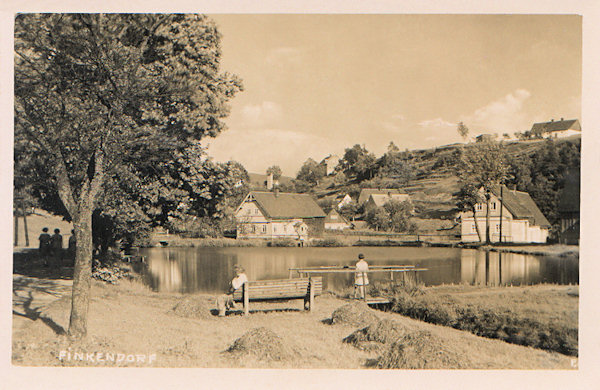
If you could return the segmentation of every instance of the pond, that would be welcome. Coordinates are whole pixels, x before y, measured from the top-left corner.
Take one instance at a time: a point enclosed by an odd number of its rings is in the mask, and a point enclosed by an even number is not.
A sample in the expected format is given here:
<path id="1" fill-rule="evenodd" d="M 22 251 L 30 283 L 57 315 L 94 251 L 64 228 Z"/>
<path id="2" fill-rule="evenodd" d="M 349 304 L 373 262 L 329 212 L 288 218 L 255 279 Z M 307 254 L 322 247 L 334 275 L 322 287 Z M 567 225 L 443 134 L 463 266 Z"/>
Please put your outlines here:
<path id="1" fill-rule="evenodd" d="M 542 283 L 579 284 L 579 262 L 577 258 L 567 258 L 478 251 L 471 249 L 446 248 L 404 247 L 284 248 L 235 248 L 150 248 L 140 251 L 148 259 L 144 278 L 154 291 L 190 293 L 219 293 L 225 291 L 233 275 L 232 267 L 236 264 L 243 266 L 250 280 L 289 278 L 289 268 L 329 265 L 352 266 L 356 263 L 358 254 L 362 252 L 370 265 L 412 265 L 429 269 L 418 274 L 418 280 L 426 285 L 455 284 L 461 283 L 492 286 L 538 284 Z M 353 274 L 323 274 L 324 288 L 339 291 L 353 285 Z M 371 280 L 390 280 L 390 273 L 374 273 L 369 276 Z"/>

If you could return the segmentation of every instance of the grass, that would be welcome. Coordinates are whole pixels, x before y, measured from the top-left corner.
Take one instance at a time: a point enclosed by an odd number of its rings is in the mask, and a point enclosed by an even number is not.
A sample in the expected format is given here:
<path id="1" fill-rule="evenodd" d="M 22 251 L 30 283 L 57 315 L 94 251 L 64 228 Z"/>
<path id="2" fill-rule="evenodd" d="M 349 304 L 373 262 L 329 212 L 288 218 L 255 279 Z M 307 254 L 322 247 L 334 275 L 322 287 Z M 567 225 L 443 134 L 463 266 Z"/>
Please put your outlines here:
<path id="1" fill-rule="evenodd" d="M 510 343 L 529 346 L 573 356 L 578 355 L 578 294 L 572 294 L 574 288 L 566 286 L 548 285 L 504 288 L 492 288 L 468 286 L 414 287 L 407 289 L 400 286 L 383 287 L 375 291 L 379 295 L 393 297 L 393 311 L 415 319 L 468 331 L 479 336 L 503 340 Z"/>

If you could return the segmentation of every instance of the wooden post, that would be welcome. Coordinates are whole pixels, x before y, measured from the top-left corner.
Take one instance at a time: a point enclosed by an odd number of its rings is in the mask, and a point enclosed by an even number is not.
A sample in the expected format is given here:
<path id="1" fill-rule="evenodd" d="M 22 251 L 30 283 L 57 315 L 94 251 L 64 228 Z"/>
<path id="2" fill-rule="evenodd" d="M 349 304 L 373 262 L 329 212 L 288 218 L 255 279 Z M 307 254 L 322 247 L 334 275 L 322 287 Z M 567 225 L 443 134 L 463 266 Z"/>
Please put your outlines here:
<path id="1" fill-rule="evenodd" d="M 249 315 L 249 299 L 248 284 L 246 281 L 243 286 L 243 298 L 244 304 L 243 302 L 244 309 L 244 313 L 245 315 Z"/>
<path id="2" fill-rule="evenodd" d="M 365 272 L 362 272 L 362 286 L 363 298 L 365 302 L 367 301 L 366 292 L 366 285 L 365 283 L 366 281 L 365 274 L 366 276 Z"/>
<path id="3" fill-rule="evenodd" d="M 289 277 L 287 278 L 291 279 L 292 277 L 293 270 L 291 268 L 289 271 Z"/>
<path id="4" fill-rule="evenodd" d="M 27 222 L 25 209 L 24 205 L 24 201 L 22 201 L 21 206 L 21 211 L 22 209 L 24 227 L 25 239 L 25 244 L 28 248 L 29 244 L 29 239 Z"/>
<path id="5" fill-rule="evenodd" d="M 390 271 L 390 277 L 393 282 L 394 279 L 394 272 L 392 271 Z"/>
<path id="6" fill-rule="evenodd" d="M 309 292 L 309 311 L 312 311 L 314 303 L 315 298 L 313 284 L 312 279 L 313 278 L 309 277 L 309 286 L 308 284 Z"/>
<path id="7" fill-rule="evenodd" d="M 18 246 L 18 210 L 16 210 L 14 216 L 14 246 Z"/>

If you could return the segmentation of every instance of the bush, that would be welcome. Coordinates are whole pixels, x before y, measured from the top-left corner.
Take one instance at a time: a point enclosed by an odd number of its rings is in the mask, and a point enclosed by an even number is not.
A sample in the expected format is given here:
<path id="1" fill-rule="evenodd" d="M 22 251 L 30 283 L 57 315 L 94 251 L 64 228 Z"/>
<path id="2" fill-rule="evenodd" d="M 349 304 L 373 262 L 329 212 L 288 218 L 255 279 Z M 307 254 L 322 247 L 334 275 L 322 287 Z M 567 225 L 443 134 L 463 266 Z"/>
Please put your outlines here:
<path id="1" fill-rule="evenodd" d="M 280 239 L 276 239 L 269 242 L 267 244 L 268 247 L 293 247 L 297 246 L 297 244 L 296 240 L 291 239 L 287 238 L 282 238 Z"/>
<path id="2" fill-rule="evenodd" d="M 320 247 L 341 247 L 346 246 L 342 242 L 334 238 L 330 238 L 326 239 L 318 240 L 314 240 L 311 242 L 311 246 Z"/>

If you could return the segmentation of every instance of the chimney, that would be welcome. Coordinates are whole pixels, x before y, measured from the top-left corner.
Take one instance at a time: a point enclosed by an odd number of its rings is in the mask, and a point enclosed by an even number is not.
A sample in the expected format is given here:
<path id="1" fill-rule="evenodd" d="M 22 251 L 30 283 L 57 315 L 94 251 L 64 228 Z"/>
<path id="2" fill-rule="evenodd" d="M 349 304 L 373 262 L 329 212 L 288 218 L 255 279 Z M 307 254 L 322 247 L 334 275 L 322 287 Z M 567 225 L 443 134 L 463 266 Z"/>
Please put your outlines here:
<path id="1" fill-rule="evenodd" d="M 270 172 L 267 178 L 266 185 L 266 186 L 268 190 L 274 189 L 273 188 L 273 174 L 271 173 Z"/>
<path id="2" fill-rule="evenodd" d="M 562 117 L 559 119 L 562 121 L 564 121 L 564 118 Z"/>
<path id="3" fill-rule="evenodd" d="M 273 191 L 275 197 L 277 198 L 279 194 L 279 188 L 274 188 Z"/>
<path id="4" fill-rule="evenodd" d="M 551 122 L 554 122 L 554 119 L 552 117 Z"/>

